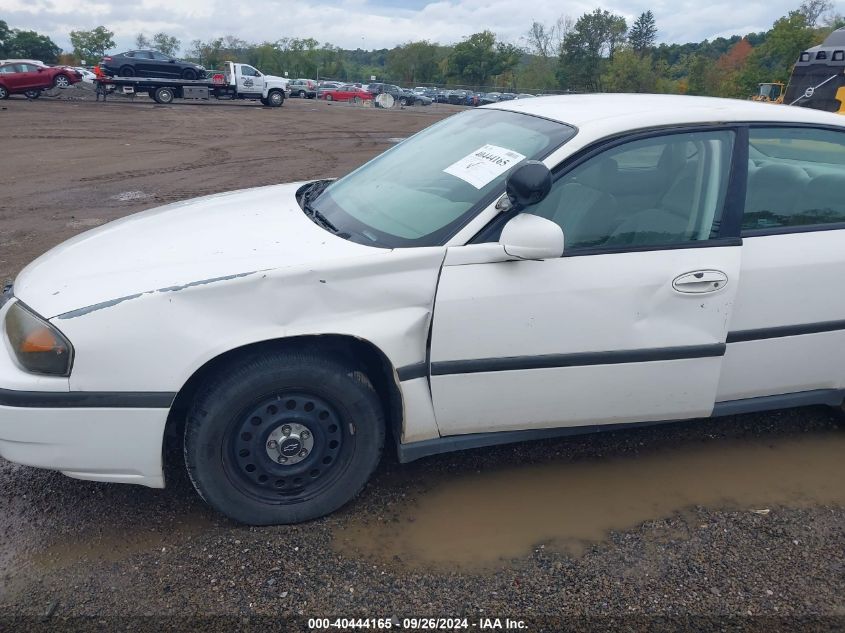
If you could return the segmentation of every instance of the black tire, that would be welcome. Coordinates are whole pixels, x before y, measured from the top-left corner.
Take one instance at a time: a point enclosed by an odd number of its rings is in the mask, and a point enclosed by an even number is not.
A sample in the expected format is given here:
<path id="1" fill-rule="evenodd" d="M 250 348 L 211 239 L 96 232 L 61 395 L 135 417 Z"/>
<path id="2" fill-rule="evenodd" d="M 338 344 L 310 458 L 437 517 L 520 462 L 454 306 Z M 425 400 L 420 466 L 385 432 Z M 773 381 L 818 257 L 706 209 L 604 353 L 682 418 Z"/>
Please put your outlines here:
<path id="1" fill-rule="evenodd" d="M 280 90 L 275 89 L 268 92 L 268 96 L 266 100 L 268 105 L 272 107 L 280 107 L 283 105 L 285 97 L 284 96 L 284 92 Z"/>
<path id="2" fill-rule="evenodd" d="M 119 69 L 118 75 L 122 77 L 131 77 L 135 76 L 135 69 L 131 66 L 124 66 Z"/>
<path id="3" fill-rule="evenodd" d="M 367 376 L 337 360 L 302 350 L 288 353 L 260 353 L 227 367 L 201 389 L 187 418 L 184 448 L 187 471 L 197 491 L 208 504 L 236 521 L 252 525 L 291 524 L 318 518 L 337 510 L 360 492 L 380 460 L 385 438 L 384 416 L 380 401 Z M 286 454 L 299 461 L 289 464 Z M 306 448 L 310 436 L 311 446 Z"/>
<path id="4" fill-rule="evenodd" d="M 8 98 L 9 97 L 9 93 L 8 89 L 3 86 L 0 86 L 0 100 L 4 100 Z"/>
<path id="5" fill-rule="evenodd" d="M 41 94 L 41 90 L 39 89 L 35 89 L 37 90 L 31 90 L 27 91 L 24 93 L 27 98 L 32 99 L 34 100 L 39 98 Z"/>
<path id="6" fill-rule="evenodd" d="M 325 100 L 328 101 L 333 101 L 333 96 L 330 94 L 326 94 Z"/>
<path id="7" fill-rule="evenodd" d="M 69 78 L 64 74 L 59 74 L 54 77 L 53 83 L 53 87 L 62 89 L 70 87 L 71 83 Z"/>
<path id="8" fill-rule="evenodd" d="M 305 98 L 306 97 L 306 93 L 304 90 L 300 90 L 297 95 L 301 98 Z"/>
<path id="9" fill-rule="evenodd" d="M 400 106 L 404 107 L 405 106 L 407 105 L 407 99 L 403 98 L 400 98 L 398 102 Z"/>
<path id="10" fill-rule="evenodd" d="M 173 89 L 168 87 L 161 87 L 155 90 L 154 97 L 155 101 L 160 104 L 169 104 L 173 102 L 175 95 Z"/>
<path id="11" fill-rule="evenodd" d="M 197 72 L 192 69 L 188 68 L 183 70 L 182 74 L 182 78 L 189 81 L 197 80 Z"/>
<path id="12" fill-rule="evenodd" d="M 263 97 L 261 97 L 260 100 L 261 103 L 265 106 L 269 107 L 270 105 L 269 101 Z"/>

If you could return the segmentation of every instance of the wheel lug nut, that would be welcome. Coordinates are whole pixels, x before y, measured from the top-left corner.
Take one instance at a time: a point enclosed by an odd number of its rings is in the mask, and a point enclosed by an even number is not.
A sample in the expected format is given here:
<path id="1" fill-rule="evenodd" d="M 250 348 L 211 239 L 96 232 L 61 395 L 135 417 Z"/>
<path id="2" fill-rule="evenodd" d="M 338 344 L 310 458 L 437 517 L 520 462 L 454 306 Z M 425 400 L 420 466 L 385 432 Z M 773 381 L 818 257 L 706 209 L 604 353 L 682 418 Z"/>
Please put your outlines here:
<path id="1" fill-rule="evenodd" d="M 310 438 L 310 433 L 307 431 L 302 431 L 302 432 L 300 435 L 300 436 L 302 440 L 306 440 Z"/>
<path id="2" fill-rule="evenodd" d="M 309 454 L 308 453 L 307 449 L 303 449 L 299 452 L 299 456 L 301 457 L 305 457 Z"/>
<path id="3" fill-rule="evenodd" d="M 279 463 L 283 464 L 287 462 L 288 460 L 288 458 L 284 456 L 279 456 L 278 461 Z"/>
<path id="4" fill-rule="evenodd" d="M 287 437 L 291 434 L 292 430 L 290 426 L 285 424 L 282 428 L 282 434 Z"/>
<path id="5" fill-rule="evenodd" d="M 276 449 L 278 446 L 278 444 L 276 440 L 271 440 L 267 443 L 267 447 L 270 449 Z"/>

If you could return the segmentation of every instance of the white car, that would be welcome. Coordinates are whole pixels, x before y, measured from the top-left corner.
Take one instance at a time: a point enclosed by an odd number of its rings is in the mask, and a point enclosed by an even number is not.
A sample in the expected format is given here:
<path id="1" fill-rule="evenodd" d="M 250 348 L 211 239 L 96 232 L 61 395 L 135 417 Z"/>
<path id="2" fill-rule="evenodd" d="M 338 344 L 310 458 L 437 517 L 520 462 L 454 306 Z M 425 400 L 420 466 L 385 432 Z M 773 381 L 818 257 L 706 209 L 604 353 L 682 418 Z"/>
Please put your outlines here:
<path id="1" fill-rule="evenodd" d="M 90 70 L 81 66 L 76 67 L 70 67 L 71 69 L 76 71 L 80 73 L 83 82 L 93 83 L 96 78 L 96 74 Z"/>
<path id="2" fill-rule="evenodd" d="M 58 470 L 83 479 L 162 486 L 164 436 L 176 437 L 198 493 L 214 508 L 246 524 L 275 524 L 313 519 L 339 508 L 363 488 L 387 444 L 405 461 L 452 450 L 590 431 L 606 426 L 697 418 L 812 404 L 841 405 L 845 388 L 845 292 L 845 118 L 809 109 L 694 97 L 634 95 L 577 95 L 510 101 L 468 111 L 433 125 L 337 181 L 284 184 L 210 196 L 146 211 L 79 235 L 33 262 L 18 277 L 0 312 L 0 455 L 14 462 Z"/>

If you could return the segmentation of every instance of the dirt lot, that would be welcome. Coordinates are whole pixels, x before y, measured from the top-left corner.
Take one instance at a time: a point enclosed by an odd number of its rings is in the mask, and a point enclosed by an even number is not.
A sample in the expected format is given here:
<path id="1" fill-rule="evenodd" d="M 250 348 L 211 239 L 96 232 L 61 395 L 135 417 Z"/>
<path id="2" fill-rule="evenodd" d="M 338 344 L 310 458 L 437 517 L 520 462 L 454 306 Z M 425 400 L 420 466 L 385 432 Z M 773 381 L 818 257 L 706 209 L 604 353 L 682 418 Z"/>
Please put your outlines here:
<path id="1" fill-rule="evenodd" d="M 168 473 L 173 485 L 162 491 L 81 481 L 0 461 L 0 631 L 39 628 L 262 630 L 304 629 L 312 617 L 389 617 L 398 629 L 409 616 L 467 617 L 469 629 L 480 630 L 485 617 L 525 620 L 528 630 L 844 630 L 845 610 L 845 437 L 833 412 L 818 408 L 686 423 L 441 456 L 402 466 L 389 454 L 360 498 L 331 517 L 300 526 L 256 529 L 237 526 L 210 511 L 193 492 L 180 469 Z M 456 110 L 445 106 L 388 112 L 290 99 L 280 111 L 249 104 L 155 105 L 145 99 L 101 102 L 11 99 L 0 103 L 2 150 L 0 214 L 0 281 L 12 278 L 29 261 L 53 245 L 85 229 L 151 206 L 214 192 L 309 178 L 341 175 L 403 138 Z"/>

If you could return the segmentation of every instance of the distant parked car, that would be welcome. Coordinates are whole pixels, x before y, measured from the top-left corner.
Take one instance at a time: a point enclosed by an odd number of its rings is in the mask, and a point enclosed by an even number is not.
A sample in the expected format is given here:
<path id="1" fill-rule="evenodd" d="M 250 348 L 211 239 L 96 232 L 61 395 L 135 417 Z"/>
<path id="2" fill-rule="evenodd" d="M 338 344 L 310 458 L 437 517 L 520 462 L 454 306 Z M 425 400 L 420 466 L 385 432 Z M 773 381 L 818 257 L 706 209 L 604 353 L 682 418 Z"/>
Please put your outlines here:
<path id="1" fill-rule="evenodd" d="M 485 105 L 493 103 L 497 103 L 500 99 L 501 93 L 497 92 L 490 92 L 481 95 L 479 99 L 479 105 Z"/>
<path id="2" fill-rule="evenodd" d="M 368 91 L 350 84 L 346 84 L 335 88 L 331 88 L 321 89 L 318 94 L 318 98 L 328 101 L 340 101 L 338 102 L 373 100 L 373 95 Z"/>
<path id="3" fill-rule="evenodd" d="M 448 96 L 448 103 L 455 105 L 467 105 L 467 98 L 471 93 L 465 90 L 453 90 Z"/>
<path id="4" fill-rule="evenodd" d="M 0 100 L 5 99 L 12 94 L 24 94 L 30 98 L 37 98 L 43 90 L 54 88 L 66 88 L 73 84 L 78 83 L 81 79 L 81 73 L 62 67 L 52 67 L 40 66 L 30 63 L 5 63 L 0 66 Z"/>
<path id="5" fill-rule="evenodd" d="M 401 89 L 402 93 L 403 93 L 405 98 L 404 103 L 400 102 L 401 105 L 430 105 L 431 100 L 427 98 L 423 95 L 415 92 L 409 89 Z M 423 102 L 428 101 L 428 104 Z"/>
<path id="6" fill-rule="evenodd" d="M 71 67 L 74 71 L 78 72 L 81 76 L 82 81 L 89 83 L 93 83 L 96 77 L 95 73 L 88 69 L 80 66 L 81 67 Z"/>
<path id="7" fill-rule="evenodd" d="M 536 95 L 525 93 L 520 93 L 516 95 L 516 99 L 534 98 L 535 96 Z"/>
<path id="8" fill-rule="evenodd" d="M 516 99 L 516 94 L 512 93 L 501 93 L 500 98 L 499 96 L 499 101 L 507 101 Z"/>
<path id="9" fill-rule="evenodd" d="M 154 50 L 136 50 L 103 57 L 99 65 L 106 75 L 128 77 L 172 77 L 193 80 L 205 78 L 206 69 L 202 66 L 190 62 L 182 61 Z"/>
<path id="10" fill-rule="evenodd" d="M 291 97 L 296 97 L 313 99 L 317 97 L 317 85 L 315 81 L 308 79 L 299 78 L 290 82 L 288 86 L 289 92 Z"/>

